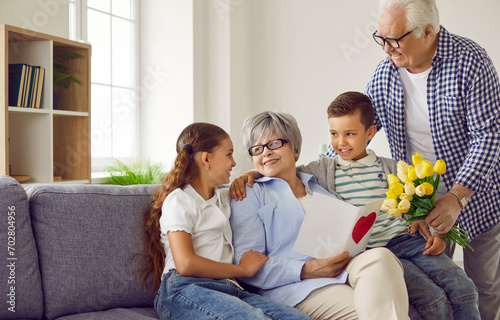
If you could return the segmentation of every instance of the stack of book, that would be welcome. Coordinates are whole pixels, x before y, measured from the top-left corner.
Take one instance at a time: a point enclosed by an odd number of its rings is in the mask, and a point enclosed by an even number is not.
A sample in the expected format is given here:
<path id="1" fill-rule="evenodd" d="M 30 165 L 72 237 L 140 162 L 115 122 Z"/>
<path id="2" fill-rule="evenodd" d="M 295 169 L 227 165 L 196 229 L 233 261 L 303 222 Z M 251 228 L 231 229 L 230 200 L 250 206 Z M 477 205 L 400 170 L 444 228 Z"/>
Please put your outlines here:
<path id="1" fill-rule="evenodd" d="M 13 106 L 31 108 L 40 108 L 45 70 L 42 66 L 33 66 L 26 64 L 22 64 L 9 64 L 9 106 Z"/>

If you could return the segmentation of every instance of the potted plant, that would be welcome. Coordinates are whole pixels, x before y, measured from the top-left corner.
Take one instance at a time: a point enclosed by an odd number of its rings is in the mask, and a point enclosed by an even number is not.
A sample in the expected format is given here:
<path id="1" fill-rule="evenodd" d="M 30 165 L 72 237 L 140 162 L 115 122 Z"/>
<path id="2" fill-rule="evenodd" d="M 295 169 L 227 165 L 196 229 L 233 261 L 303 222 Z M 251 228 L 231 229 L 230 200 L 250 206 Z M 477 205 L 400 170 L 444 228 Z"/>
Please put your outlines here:
<path id="1" fill-rule="evenodd" d="M 54 58 L 53 65 L 53 84 L 62 87 L 66 89 L 69 88 L 70 82 L 72 81 L 80 84 L 80 81 L 70 74 L 68 70 L 72 67 L 63 61 L 70 59 L 82 57 L 82 55 L 78 53 L 69 51 L 62 51 Z M 60 92 L 54 91 L 53 94 L 53 108 L 57 110 L 60 96 Z"/>
<path id="2" fill-rule="evenodd" d="M 136 159 L 125 163 L 117 159 L 115 159 L 113 163 L 107 166 L 106 170 L 109 175 L 110 176 L 104 179 L 104 184 L 126 185 L 143 184 L 157 184 L 161 183 L 165 175 L 163 165 L 159 163 L 150 163 L 152 162 Z"/>

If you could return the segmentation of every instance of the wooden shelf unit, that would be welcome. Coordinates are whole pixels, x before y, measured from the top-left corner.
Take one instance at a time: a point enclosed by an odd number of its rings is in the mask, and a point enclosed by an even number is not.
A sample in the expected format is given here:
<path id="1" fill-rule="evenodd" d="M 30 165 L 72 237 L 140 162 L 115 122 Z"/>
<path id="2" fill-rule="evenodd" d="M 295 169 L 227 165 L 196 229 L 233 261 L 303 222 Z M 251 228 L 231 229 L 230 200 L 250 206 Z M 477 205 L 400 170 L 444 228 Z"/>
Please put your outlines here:
<path id="1" fill-rule="evenodd" d="M 0 76 L 0 114 L 0 175 L 8 175 L 10 166 L 12 175 L 30 175 L 31 179 L 26 183 L 54 183 L 54 172 L 62 174 L 62 183 L 91 183 L 90 107 L 90 69 L 91 45 L 7 25 L 0 25 Z M 10 63 L 23 63 L 45 67 L 45 77 L 41 105 L 39 109 L 8 106 L 8 72 Z M 72 82 L 68 89 L 53 86 L 53 57 L 62 51 L 78 52 L 83 57 L 63 61 L 72 67 L 67 71 L 82 83 L 80 84 Z M 53 109 L 53 91 L 61 92 L 58 109 Z"/>

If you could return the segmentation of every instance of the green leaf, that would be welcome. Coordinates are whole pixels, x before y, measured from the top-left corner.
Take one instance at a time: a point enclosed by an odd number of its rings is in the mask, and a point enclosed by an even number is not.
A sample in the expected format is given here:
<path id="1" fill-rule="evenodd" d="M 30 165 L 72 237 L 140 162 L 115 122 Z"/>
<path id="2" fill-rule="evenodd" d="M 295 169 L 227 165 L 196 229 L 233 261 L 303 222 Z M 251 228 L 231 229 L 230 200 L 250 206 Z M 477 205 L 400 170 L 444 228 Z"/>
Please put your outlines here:
<path id="1" fill-rule="evenodd" d="M 432 203 L 431 199 L 425 198 L 420 198 L 416 200 L 415 201 L 415 205 L 419 207 L 423 208 L 430 212 L 434 207 L 432 204 Z"/>
<path id="2" fill-rule="evenodd" d="M 415 212 L 415 216 L 423 216 L 423 215 L 427 216 L 430 211 L 423 207 L 418 207 Z"/>
<path id="3" fill-rule="evenodd" d="M 131 185 L 138 184 L 160 184 L 164 176 L 163 167 L 161 164 L 152 164 L 148 161 L 135 160 L 126 164 L 121 161 L 116 159 L 112 164 L 106 167 L 106 171 L 110 174 L 110 177 L 105 179 L 105 184 Z"/>
<path id="4" fill-rule="evenodd" d="M 54 72 L 53 83 L 56 85 L 63 86 L 61 87 L 68 88 L 71 80 L 72 81 L 80 84 L 80 81 L 75 78 L 74 76 L 69 73 L 64 71 L 72 68 L 72 66 L 68 64 L 64 63 L 58 60 L 65 59 L 68 59 L 82 57 L 84 56 L 76 52 L 66 51 L 62 51 L 57 55 L 58 59 L 54 58 L 53 65 L 53 74 Z"/>
<path id="5" fill-rule="evenodd" d="M 405 221 L 405 224 L 409 224 L 415 221 L 417 221 L 425 219 L 425 216 L 415 216 L 411 218 L 410 218 Z"/>
<path id="6" fill-rule="evenodd" d="M 58 62 L 54 62 L 53 67 L 55 70 L 62 69 L 70 69 L 71 67 L 70 65 Z"/>
<path id="7" fill-rule="evenodd" d="M 53 76 L 53 82 L 56 86 L 57 85 L 67 88 L 69 87 L 70 80 L 80 84 L 80 82 L 75 78 L 71 75 L 63 72 L 54 71 Z"/>
<path id="8" fill-rule="evenodd" d="M 58 54 L 58 58 L 61 59 L 72 58 L 83 57 L 82 55 L 76 52 L 68 51 L 63 51 Z"/>

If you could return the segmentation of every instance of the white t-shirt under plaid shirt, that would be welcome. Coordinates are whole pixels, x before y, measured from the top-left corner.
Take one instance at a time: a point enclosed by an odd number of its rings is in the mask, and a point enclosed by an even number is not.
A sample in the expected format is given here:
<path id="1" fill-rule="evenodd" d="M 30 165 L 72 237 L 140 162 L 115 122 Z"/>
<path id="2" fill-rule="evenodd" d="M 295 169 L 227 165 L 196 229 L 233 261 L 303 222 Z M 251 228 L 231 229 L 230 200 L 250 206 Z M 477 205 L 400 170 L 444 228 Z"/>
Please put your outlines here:
<path id="1" fill-rule="evenodd" d="M 359 207 L 363 206 L 377 199 L 384 199 L 388 188 L 387 177 L 384 171 L 381 163 L 373 151 L 367 149 L 368 155 L 365 157 L 356 161 L 344 160 L 337 155 L 337 164 L 335 174 L 335 190 L 342 198 L 346 202 Z M 407 233 L 408 227 L 404 224 L 400 218 L 393 218 L 386 212 L 380 211 L 375 222 L 367 247 L 377 247 L 384 246 L 393 238 L 402 234 Z"/>

